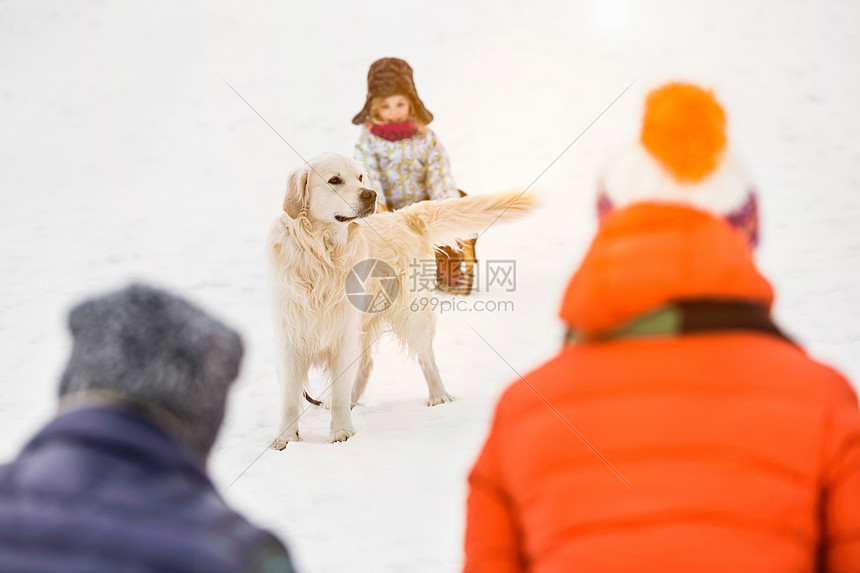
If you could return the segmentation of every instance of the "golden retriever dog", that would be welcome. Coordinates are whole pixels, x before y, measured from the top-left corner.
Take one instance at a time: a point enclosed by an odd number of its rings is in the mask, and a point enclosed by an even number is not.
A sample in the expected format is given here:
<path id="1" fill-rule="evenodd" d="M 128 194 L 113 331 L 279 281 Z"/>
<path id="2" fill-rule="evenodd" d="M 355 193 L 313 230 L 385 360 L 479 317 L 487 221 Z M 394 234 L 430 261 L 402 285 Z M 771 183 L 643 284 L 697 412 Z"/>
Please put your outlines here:
<path id="1" fill-rule="evenodd" d="M 411 291 L 405 273 L 418 260 L 434 260 L 434 246 L 456 244 L 457 239 L 469 238 L 495 222 L 524 214 L 535 202 L 530 194 L 499 193 L 416 203 L 398 211 L 376 213 L 376 192 L 368 187 L 369 177 L 359 162 L 338 154 L 323 154 L 289 176 L 282 212 L 273 225 L 267 241 L 270 300 L 273 306 L 277 372 L 282 391 L 282 410 L 278 434 L 271 447 L 282 450 L 289 442 L 299 440 L 298 423 L 310 368 L 323 367 L 331 387 L 326 401 L 331 413 L 330 438 L 332 442 L 347 441 L 355 432 L 350 413 L 366 386 L 372 366 L 371 345 L 387 326 L 420 365 L 429 388 L 429 406 L 452 401 L 440 378 L 433 351 L 436 317 L 429 304 L 418 310 L 409 307 L 418 294 Z M 351 271 L 364 265 L 366 299 L 348 295 L 346 288 Z M 387 272 L 367 272 L 376 268 Z"/>

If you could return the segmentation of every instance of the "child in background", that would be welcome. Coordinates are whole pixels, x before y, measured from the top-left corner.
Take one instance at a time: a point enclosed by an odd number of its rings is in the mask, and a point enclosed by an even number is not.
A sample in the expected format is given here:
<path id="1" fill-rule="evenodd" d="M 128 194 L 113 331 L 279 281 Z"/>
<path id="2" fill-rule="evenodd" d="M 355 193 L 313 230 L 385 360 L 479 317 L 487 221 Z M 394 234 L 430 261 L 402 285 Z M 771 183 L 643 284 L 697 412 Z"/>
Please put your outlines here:
<path id="1" fill-rule="evenodd" d="M 382 58 L 372 64 L 368 73 L 368 91 L 364 107 L 352 120 L 354 124 L 363 126 L 355 151 L 355 158 L 363 163 L 371 179 L 371 186 L 376 192 L 380 210 L 396 210 L 422 200 L 461 197 L 452 177 L 448 156 L 433 131 L 426 127 L 434 119 L 418 96 L 414 83 L 412 68 L 403 60 L 395 58 Z M 455 294 L 469 294 L 473 285 L 474 239 L 461 246 L 461 252 L 446 248 L 437 253 L 437 288 Z"/>

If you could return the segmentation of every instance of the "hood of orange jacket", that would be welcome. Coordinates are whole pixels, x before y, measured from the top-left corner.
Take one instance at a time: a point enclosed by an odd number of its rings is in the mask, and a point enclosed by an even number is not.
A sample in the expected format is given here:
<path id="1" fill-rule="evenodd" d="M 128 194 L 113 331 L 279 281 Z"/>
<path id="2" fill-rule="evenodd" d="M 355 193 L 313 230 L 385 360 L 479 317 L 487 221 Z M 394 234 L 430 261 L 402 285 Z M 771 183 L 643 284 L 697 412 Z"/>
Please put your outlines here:
<path id="1" fill-rule="evenodd" d="M 683 206 L 654 203 L 640 203 L 615 212 L 606 217 L 579 269 L 570 281 L 564 297 L 560 315 L 568 327 L 587 336 L 592 336 L 622 327 L 641 316 L 663 306 L 676 302 L 702 299 L 744 301 L 761 304 L 769 308 L 773 301 L 773 291 L 769 283 L 756 269 L 748 246 L 741 234 L 724 221 L 704 212 Z"/>

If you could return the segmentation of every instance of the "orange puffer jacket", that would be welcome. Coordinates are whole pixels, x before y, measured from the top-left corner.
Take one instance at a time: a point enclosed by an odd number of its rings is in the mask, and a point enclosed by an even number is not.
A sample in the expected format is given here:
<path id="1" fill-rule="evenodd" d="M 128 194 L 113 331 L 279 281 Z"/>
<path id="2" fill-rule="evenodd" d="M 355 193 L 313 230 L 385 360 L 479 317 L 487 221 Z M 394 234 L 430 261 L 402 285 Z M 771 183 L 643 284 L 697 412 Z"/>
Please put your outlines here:
<path id="1" fill-rule="evenodd" d="M 641 203 L 608 216 L 566 293 L 560 316 L 585 342 L 567 345 L 558 356 L 512 385 L 499 401 L 491 432 L 471 474 L 465 547 L 467 572 L 693 572 L 843 573 L 860 571 L 860 412 L 854 390 L 838 373 L 813 361 L 797 346 L 780 336 L 748 329 L 727 329 L 659 336 L 603 336 L 669 303 L 696 300 L 748 301 L 770 308 L 772 289 L 755 268 L 741 237 L 724 222 L 692 209 Z"/>

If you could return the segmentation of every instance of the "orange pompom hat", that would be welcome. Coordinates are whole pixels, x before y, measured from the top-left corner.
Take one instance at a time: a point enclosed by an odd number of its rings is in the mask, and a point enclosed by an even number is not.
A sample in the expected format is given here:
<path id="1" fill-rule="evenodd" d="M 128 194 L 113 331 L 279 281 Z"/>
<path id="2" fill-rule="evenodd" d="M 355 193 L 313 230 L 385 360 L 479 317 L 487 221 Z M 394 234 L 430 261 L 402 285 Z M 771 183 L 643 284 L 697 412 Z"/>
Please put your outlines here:
<path id="1" fill-rule="evenodd" d="M 724 111 L 711 92 L 691 84 L 671 83 L 651 92 L 647 97 L 640 140 L 647 150 L 662 163 L 665 168 L 680 181 L 699 181 L 716 168 L 726 145 L 726 120 Z"/>
<path id="2" fill-rule="evenodd" d="M 655 89 L 647 95 L 640 136 L 635 145 L 623 150 L 601 175 L 598 211 L 601 221 L 608 212 L 639 202 L 661 202 L 687 205 L 724 218 L 746 235 L 750 246 L 758 243 L 758 204 L 753 185 L 740 163 L 730 151 L 726 130 L 727 119 L 724 110 L 711 91 L 689 83 L 671 82 Z"/>

